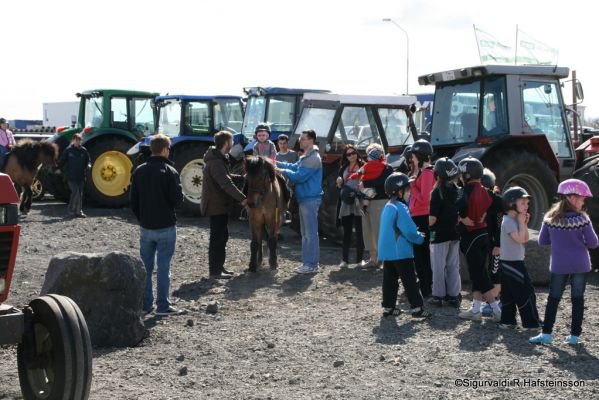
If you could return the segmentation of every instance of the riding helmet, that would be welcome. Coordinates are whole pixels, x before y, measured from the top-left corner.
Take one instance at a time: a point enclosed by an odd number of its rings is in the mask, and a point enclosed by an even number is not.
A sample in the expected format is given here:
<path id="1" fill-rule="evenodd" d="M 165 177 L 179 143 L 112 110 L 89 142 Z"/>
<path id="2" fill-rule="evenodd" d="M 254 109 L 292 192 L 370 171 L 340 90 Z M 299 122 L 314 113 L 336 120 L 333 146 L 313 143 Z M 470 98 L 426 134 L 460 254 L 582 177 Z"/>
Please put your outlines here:
<path id="1" fill-rule="evenodd" d="M 560 183 L 558 187 L 558 193 L 563 195 L 576 194 L 585 197 L 593 197 L 592 193 L 587 183 L 581 180 L 577 179 L 567 179 Z"/>
<path id="2" fill-rule="evenodd" d="M 442 179 L 446 180 L 450 180 L 458 176 L 461 173 L 456 165 L 449 157 L 444 157 L 437 160 L 434 165 L 434 171 L 436 175 Z"/>
<path id="3" fill-rule="evenodd" d="M 386 194 L 390 197 L 397 195 L 399 191 L 410 185 L 411 180 L 406 174 L 399 172 L 393 172 L 385 181 L 384 188 Z"/>
<path id="4" fill-rule="evenodd" d="M 421 155 L 425 157 L 428 157 L 432 156 L 433 152 L 433 148 L 431 144 L 427 141 L 423 139 L 419 139 L 412 144 L 411 148 L 411 152 L 414 154 Z"/>
<path id="5" fill-rule="evenodd" d="M 517 186 L 508 188 L 503 194 L 502 197 L 503 206 L 505 211 L 512 210 L 516 210 L 516 200 L 520 198 L 532 198 L 524 188 Z"/>
<path id="6" fill-rule="evenodd" d="M 484 168 L 483 173 L 483 175 L 481 179 L 481 184 L 485 187 L 489 189 L 493 189 L 495 185 L 496 179 L 495 175 L 490 169 L 486 168 Z"/>
<path id="7" fill-rule="evenodd" d="M 267 124 L 260 123 L 262 124 L 258 124 L 255 129 L 255 133 L 262 131 L 268 132 L 270 135 L 271 131 L 270 126 Z"/>
<path id="8" fill-rule="evenodd" d="M 460 171 L 465 181 L 477 179 L 481 179 L 483 175 L 484 168 L 481 162 L 477 159 L 471 156 L 468 156 L 460 161 L 458 165 Z"/>

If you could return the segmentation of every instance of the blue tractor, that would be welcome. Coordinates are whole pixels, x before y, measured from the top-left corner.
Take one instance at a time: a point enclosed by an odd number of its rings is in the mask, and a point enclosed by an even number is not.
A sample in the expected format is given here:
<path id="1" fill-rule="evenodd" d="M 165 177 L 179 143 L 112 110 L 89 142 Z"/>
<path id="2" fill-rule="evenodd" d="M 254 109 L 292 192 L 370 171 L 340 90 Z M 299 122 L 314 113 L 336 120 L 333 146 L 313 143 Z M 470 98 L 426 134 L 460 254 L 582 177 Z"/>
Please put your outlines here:
<path id="1" fill-rule="evenodd" d="M 221 130 L 227 130 L 234 134 L 235 145 L 242 147 L 245 143 L 241 131 L 244 116 L 242 100 L 240 96 L 209 96 L 168 95 L 156 97 L 154 103 L 157 132 L 168 136 L 172 139 L 170 157 L 180 175 L 184 196 L 184 201 L 181 208 L 185 213 L 193 215 L 201 215 L 200 207 L 202 190 L 203 157 L 209 146 L 213 145 L 215 133 Z M 150 156 L 149 143 L 151 137 L 147 136 L 128 151 L 129 156 L 137 156 L 136 164 L 143 162 Z"/>

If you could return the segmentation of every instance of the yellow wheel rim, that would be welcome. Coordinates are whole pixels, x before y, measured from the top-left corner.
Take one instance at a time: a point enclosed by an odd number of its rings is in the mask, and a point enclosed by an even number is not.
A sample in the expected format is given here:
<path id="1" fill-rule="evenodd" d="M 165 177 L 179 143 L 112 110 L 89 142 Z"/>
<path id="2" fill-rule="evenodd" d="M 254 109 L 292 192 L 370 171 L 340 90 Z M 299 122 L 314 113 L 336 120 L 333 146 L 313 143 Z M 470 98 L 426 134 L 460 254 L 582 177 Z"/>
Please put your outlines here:
<path id="1" fill-rule="evenodd" d="M 95 161 L 92 167 L 91 173 L 94 186 L 103 194 L 107 196 L 114 197 L 122 195 L 127 189 L 130 183 L 131 177 L 132 162 L 128 156 L 121 152 L 112 150 L 102 153 Z"/>

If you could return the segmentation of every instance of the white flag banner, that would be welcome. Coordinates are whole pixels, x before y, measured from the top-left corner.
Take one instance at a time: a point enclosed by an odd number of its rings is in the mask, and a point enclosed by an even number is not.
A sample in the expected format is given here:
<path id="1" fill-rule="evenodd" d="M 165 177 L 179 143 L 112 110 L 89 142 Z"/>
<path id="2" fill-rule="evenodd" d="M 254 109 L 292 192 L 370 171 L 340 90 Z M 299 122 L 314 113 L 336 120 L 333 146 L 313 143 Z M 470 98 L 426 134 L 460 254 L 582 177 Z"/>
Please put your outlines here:
<path id="1" fill-rule="evenodd" d="M 518 38 L 517 43 L 517 47 L 516 64 L 556 65 L 558 60 L 558 50 L 547 45 L 533 38 L 529 35 L 519 29 L 517 35 Z"/>
<path id="2" fill-rule="evenodd" d="M 512 46 L 507 45 L 498 40 L 495 36 L 474 26 L 475 37 L 478 45 L 480 60 L 481 64 L 515 64 L 515 52 Z"/>

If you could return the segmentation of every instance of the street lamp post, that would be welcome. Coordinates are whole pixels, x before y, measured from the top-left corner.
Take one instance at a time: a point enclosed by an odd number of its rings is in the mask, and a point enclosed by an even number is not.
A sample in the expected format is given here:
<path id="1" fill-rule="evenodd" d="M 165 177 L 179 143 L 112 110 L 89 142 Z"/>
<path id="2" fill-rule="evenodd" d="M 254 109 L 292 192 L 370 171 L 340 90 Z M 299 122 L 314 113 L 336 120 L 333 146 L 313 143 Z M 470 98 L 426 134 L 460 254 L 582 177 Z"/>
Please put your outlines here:
<path id="1" fill-rule="evenodd" d="M 381 20 L 384 22 L 389 22 L 396 26 L 398 28 L 405 34 L 406 40 L 406 94 L 409 94 L 409 37 L 407 32 L 398 24 L 392 19 L 390 18 L 385 18 Z"/>

